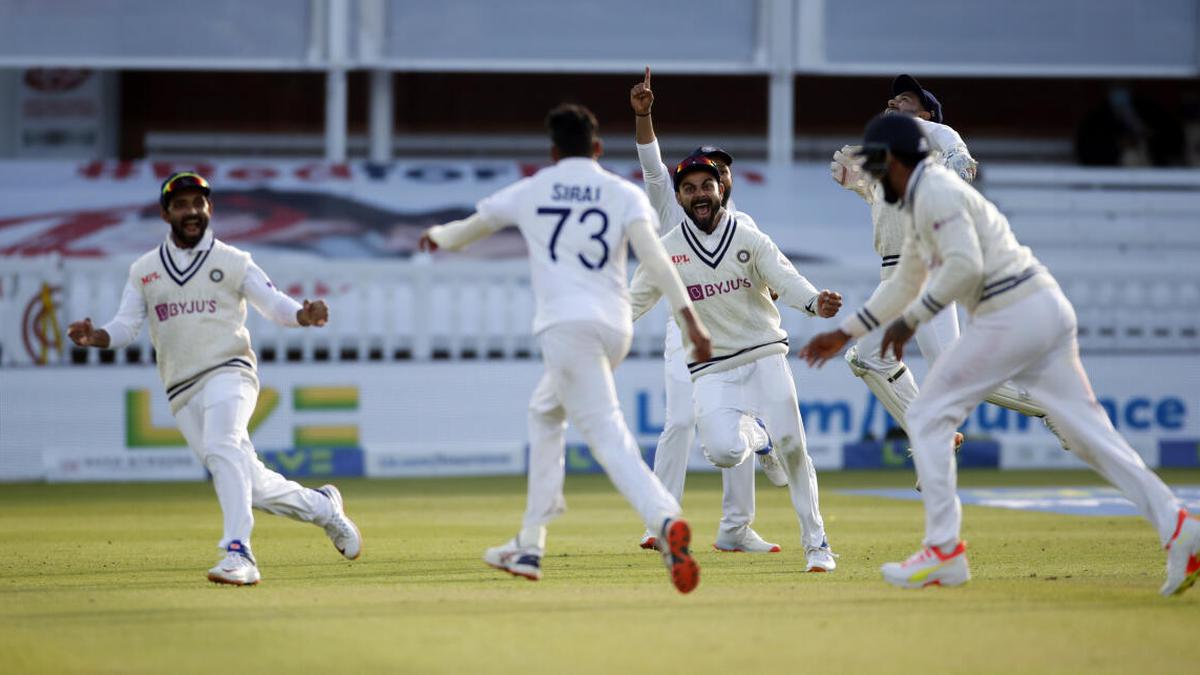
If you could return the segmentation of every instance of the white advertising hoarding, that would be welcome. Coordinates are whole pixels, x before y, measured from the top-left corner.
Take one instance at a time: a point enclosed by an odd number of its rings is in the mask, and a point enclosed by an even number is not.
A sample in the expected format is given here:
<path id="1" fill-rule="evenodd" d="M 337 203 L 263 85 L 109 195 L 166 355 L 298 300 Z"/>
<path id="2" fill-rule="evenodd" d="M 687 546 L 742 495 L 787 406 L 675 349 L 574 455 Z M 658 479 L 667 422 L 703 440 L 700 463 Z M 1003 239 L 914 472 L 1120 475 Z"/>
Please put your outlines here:
<path id="1" fill-rule="evenodd" d="M 389 476 L 523 474 L 526 448 L 526 401 L 542 371 L 537 361 L 487 362 L 263 365 L 259 405 L 250 424 L 253 443 L 272 465 L 292 475 L 359 474 Z M 0 369 L 0 480 L 170 480 L 204 476 L 176 429 L 154 369 L 143 365 Z M 1118 428 L 1151 466 L 1158 465 L 1162 443 L 1186 444 L 1200 439 L 1200 357 L 1096 357 L 1085 360 L 1099 399 Z M 819 469 L 839 469 L 847 465 L 845 448 L 867 436 L 883 438 L 890 421 L 862 383 L 837 361 L 815 372 L 792 360 L 811 453 Z M 974 411 L 963 428 L 970 438 L 990 438 L 998 444 L 1000 468 L 1081 467 L 1038 422 L 986 404 Z M 662 362 L 637 358 L 620 366 L 617 383 L 627 422 L 642 446 L 652 448 L 663 423 L 664 405 Z M 710 468 L 694 448 L 691 465 L 700 470 Z M 595 470 L 584 458 L 570 464 L 574 470 Z M 576 452 L 580 437 L 568 430 L 568 441 Z M 918 360 L 911 364 L 919 372 L 924 365 Z"/>

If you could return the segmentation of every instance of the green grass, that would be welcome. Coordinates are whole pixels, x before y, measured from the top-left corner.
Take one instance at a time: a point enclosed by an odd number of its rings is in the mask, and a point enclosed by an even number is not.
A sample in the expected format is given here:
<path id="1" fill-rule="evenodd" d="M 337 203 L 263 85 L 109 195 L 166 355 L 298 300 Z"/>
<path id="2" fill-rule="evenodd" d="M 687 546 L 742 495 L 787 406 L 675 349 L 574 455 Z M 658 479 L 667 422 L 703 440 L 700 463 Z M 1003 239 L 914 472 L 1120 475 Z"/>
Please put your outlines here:
<path id="1" fill-rule="evenodd" d="M 785 548 L 777 555 L 718 554 L 710 550 L 720 506 L 719 479 L 712 475 L 691 475 L 685 502 L 703 572 L 701 586 L 688 597 L 675 593 L 657 555 L 636 548 L 642 525 L 602 476 L 570 476 L 567 483 L 569 513 L 552 525 L 543 581 L 532 583 L 495 572 L 479 562 L 482 550 L 513 535 L 524 505 L 523 478 L 338 482 L 367 541 L 360 561 L 342 561 L 318 528 L 259 513 L 254 542 L 264 581 L 255 588 L 217 587 L 203 577 L 216 558 L 221 519 L 209 484 L 0 485 L 0 538 L 5 556 L 0 578 L 0 673 L 335 673 L 926 672 L 1196 672 L 1200 626 L 1200 588 L 1173 600 L 1158 597 L 1165 559 L 1149 526 L 1138 518 L 1088 518 L 965 507 L 965 536 L 971 543 L 972 582 L 963 588 L 904 591 L 888 587 L 878 578 L 877 565 L 915 550 L 923 521 L 919 503 L 837 495 L 837 488 L 911 485 L 909 473 L 823 473 L 823 513 L 841 566 L 833 575 L 805 575 L 796 522 L 785 492 L 760 480 L 756 529 Z M 963 472 L 962 486 L 1098 484 L 1092 474 Z M 1200 484 L 1200 471 L 1163 473 L 1174 484 Z"/>

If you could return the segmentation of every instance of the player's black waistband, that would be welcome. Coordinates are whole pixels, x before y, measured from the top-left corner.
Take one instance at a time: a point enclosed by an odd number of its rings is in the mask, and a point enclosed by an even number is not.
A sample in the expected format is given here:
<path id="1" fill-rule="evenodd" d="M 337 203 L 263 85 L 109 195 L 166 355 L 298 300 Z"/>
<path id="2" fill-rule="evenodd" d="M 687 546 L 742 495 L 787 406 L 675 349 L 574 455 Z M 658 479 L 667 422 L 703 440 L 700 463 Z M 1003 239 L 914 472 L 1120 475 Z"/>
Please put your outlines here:
<path id="1" fill-rule="evenodd" d="M 788 347 L 788 338 L 781 339 L 748 347 L 732 353 L 718 357 L 715 357 L 706 361 L 688 363 L 689 373 L 694 374 L 725 361 L 762 348 L 778 344 Z"/>
<path id="2" fill-rule="evenodd" d="M 169 402 L 198 382 L 204 377 L 217 369 L 229 367 L 242 368 L 254 371 L 254 367 L 252 363 L 245 359 L 239 358 L 234 358 L 225 362 L 206 369 L 182 381 L 168 387 L 166 391 Z"/>
<path id="3" fill-rule="evenodd" d="M 1041 265 L 1032 265 L 1016 275 L 1009 276 L 984 285 L 980 298 L 981 303 L 1001 294 L 1013 289 L 1042 271 Z"/>

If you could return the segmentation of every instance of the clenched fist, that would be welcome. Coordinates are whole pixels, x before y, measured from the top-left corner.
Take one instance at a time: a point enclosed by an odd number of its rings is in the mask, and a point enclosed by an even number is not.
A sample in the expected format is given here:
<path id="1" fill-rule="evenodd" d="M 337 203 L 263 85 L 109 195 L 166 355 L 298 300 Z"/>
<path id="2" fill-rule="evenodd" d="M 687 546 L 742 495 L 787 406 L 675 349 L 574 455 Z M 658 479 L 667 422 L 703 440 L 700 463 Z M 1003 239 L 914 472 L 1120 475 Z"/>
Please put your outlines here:
<path id="1" fill-rule="evenodd" d="M 326 303 L 322 300 L 310 301 L 306 299 L 303 303 L 302 309 L 298 310 L 296 315 L 298 323 L 302 326 L 315 326 L 320 327 L 327 324 L 329 313 Z"/>

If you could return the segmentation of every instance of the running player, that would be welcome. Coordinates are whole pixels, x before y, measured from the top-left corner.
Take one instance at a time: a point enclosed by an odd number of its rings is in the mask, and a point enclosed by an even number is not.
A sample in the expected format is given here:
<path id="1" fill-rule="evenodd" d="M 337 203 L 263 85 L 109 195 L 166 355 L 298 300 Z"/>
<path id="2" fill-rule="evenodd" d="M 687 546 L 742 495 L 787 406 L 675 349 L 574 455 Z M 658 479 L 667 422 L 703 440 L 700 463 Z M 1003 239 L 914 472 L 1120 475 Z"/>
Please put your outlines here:
<path id="1" fill-rule="evenodd" d="M 943 107 L 935 95 L 911 76 L 902 74 L 895 78 L 892 87 L 893 96 L 887 103 L 884 113 L 910 115 L 920 126 L 929 142 L 931 160 L 948 169 L 967 182 L 973 182 L 977 171 L 977 164 L 958 132 L 943 123 Z M 881 257 L 881 285 L 888 283 L 900 260 L 906 214 L 883 198 L 879 184 L 868 180 L 862 173 L 855 158 L 858 147 L 845 146 L 834 154 L 830 167 L 833 179 L 845 188 L 854 191 L 871 205 L 875 249 Z M 906 365 L 881 350 L 882 331 L 872 331 L 858 340 L 844 355 L 852 372 L 863 380 L 897 422 L 907 431 L 905 412 L 917 395 L 918 387 L 912 374 Z M 947 309 L 918 327 L 916 335 L 917 344 L 928 365 L 932 365 L 960 334 L 956 305 L 950 304 Z M 1051 431 L 1057 433 L 1042 409 L 1028 394 L 1011 383 L 1005 382 L 987 396 L 987 401 L 1013 410 L 1021 414 L 1042 418 Z M 956 432 L 956 448 L 962 441 L 962 435 Z"/>
<path id="2" fill-rule="evenodd" d="M 816 474 L 809 456 L 792 373 L 786 359 L 788 339 L 769 289 L 773 289 L 781 302 L 815 316 L 832 317 L 842 305 L 839 293 L 820 291 L 800 275 L 767 235 L 758 230 L 746 213 L 729 213 L 722 205 L 720 170 L 712 159 L 693 154 L 674 167 L 673 177 L 677 198 L 687 216 L 662 239 L 701 316 L 713 332 L 712 358 L 696 358 L 686 365 L 694 385 L 695 414 L 704 455 L 718 468 L 735 468 L 757 453 L 761 459 L 776 456 L 788 478 L 791 499 L 801 525 L 807 572 L 830 572 L 837 566 L 829 546 L 819 508 Z M 655 305 L 662 292 L 646 270 L 639 266 L 632 283 L 633 317 L 638 318 Z"/>
<path id="3" fill-rule="evenodd" d="M 324 326 L 329 317 L 324 301 L 299 303 L 277 289 L 247 253 L 215 239 L 208 227 L 213 208 L 209 183 L 197 173 L 186 172 L 170 175 L 159 191 L 162 219 L 171 226 L 165 242 L 133 263 L 115 319 L 95 330 L 89 318 L 70 324 L 67 335 L 79 346 L 117 350 L 133 342 L 149 317 L 151 341 L 157 354 L 157 367 L 177 423 L 190 448 L 210 473 L 223 516 L 222 560 L 207 573 L 211 582 L 235 585 L 256 585 L 261 577 L 251 550 L 252 508 L 322 526 L 338 551 L 351 560 L 359 557 L 363 541 L 354 523 L 345 515 L 342 497 L 336 486 L 308 489 L 267 468 L 258 458 L 246 428 L 258 399 L 257 361 L 245 325 L 247 300 L 264 316 L 282 326 Z"/>
<path id="4" fill-rule="evenodd" d="M 674 585 L 682 594 L 692 591 L 699 581 L 699 567 L 689 553 L 690 527 L 680 516 L 680 506 L 642 460 L 638 445 L 626 425 L 617 400 L 612 372 L 627 354 L 632 336 L 626 267 L 628 244 L 632 246 L 645 271 L 664 289 L 674 313 L 684 325 L 699 360 L 711 357 L 710 340 L 655 234 L 658 221 L 644 194 L 630 183 L 601 168 L 596 160 L 602 151 L 594 115 L 579 105 L 562 105 L 550 111 L 546 123 L 553 142 L 552 153 L 555 164 L 482 200 L 472 217 L 428 229 L 419 240 L 422 250 L 457 249 L 516 223 L 529 246 L 536 306 L 533 329 L 541 347 L 546 370 L 531 399 L 529 410 L 530 451 L 527 508 L 520 531 L 512 540 L 484 552 L 484 561 L 492 567 L 533 580 L 540 579 L 548 523 L 564 511 L 564 430 L 567 419 L 579 430 L 621 494 L 635 507 L 646 526 L 655 532 Z"/>
<path id="5" fill-rule="evenodd" d="M 970 579 L 965 542 L 961 540 L 961 505 L 956 494 L 957 468 L 953 456 L 953 435 L 970 411 L 1000 384 L 1010 379 L 1029 390 L 1054 417 L 1073 451 L 1129 498 L 1154 527 L 1167 550 L 1167 578 L 1160 592 L 1165 595 L 1180 594 L 1200 578 L 1200 520 L 1190 517 L 1172 493 L 1118 433 L 1095 398 L 1079 357 L 1074 310 L 1055 280 L 1026 247 L 1017 242 L 1006 219 L 995 206 L 949 170 L 928 159 L 929 143 L 918 124 L 908 115 L 882 115 L 868 124 L 863 141 L 863 169 L 880 182 L 885 201 L 899 205 L 908 216 L 901 256 L 892 282 L 879 288 L 858 312 L 842 321 L 840 329 L 815 336 L 800 352 L 810 365 L 820 365 L 837 354 L 847 342 L 889 322 L 881 346 L 899 359 L 914 330 L 957 300 L 974 316 L 966 329 L 933 366 L 906 416 L 926 513 L 923 547 L 903 562 L 885 564 L 881 569 L 886 582 L 906 588 L 961 585 Z"/>
<path id="6" fill-rule="evenodd" d="M 692 385 L 680 332 L 674 320 L 668 320 L 664 350 L 665 368 L 666 415 L 654 458 L 654 472 L 676 499 L 682 501 L 689 453 L 695 437 L 695 422 Z M 631 89 L 630 100 L 635 116 L 636 144 L 646 192 L 664 230 L 668 230 L 683 221 L 685 214 L 676 197 L 670 172 L 663 162 L 651 115 L 654 100 L 650 68 L 646 67 L 644 78 Z M 764 540 L 751 526 L 755 512 L 754 462 L 747 462 L 722 471 L 723 489 L 723 512 L 714 546 L 716 550 L 760 553 L 781 551 L 780 545 Z M 691 153 L 711 159 L 718 167 L 722 189 L 722 204 L 730 213 L 737 213 L 731 199 L 732 186 L 731 155 L 718 147 L 702 146 Z M 767 457 L 768 477 L 777 485 L 787 485 L 787 476 L 778 463 Z M 642 548 L 654 548 L 656 539 L 652 531 L 646 530 L 641 541 Z M 751 221 L 747 217 L 741 223 L 747 227 Z"/>

